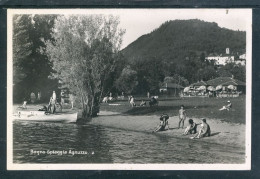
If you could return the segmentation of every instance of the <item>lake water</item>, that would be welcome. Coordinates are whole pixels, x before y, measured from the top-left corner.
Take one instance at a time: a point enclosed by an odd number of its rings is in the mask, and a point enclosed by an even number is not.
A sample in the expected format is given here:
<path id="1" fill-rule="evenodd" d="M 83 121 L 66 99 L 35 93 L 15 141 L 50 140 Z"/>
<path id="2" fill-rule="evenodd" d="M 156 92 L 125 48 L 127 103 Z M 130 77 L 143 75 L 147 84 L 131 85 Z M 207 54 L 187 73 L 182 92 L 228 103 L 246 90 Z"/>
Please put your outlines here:
<path id="1" fill-rule="evenodd" d="M 13 149 L 14 163 L 174 163 L 172 164 L 180 163 L 245 163 L 244 155 L 245 157 L 244 149 L 216 144 L 210 144 L 199 140 L 181 139 L 163 135 L 125 130 L 111 128 L 94 125 L 78 125 L 74 123 L 48 122 L 18 121 L 13 121 Z"/>

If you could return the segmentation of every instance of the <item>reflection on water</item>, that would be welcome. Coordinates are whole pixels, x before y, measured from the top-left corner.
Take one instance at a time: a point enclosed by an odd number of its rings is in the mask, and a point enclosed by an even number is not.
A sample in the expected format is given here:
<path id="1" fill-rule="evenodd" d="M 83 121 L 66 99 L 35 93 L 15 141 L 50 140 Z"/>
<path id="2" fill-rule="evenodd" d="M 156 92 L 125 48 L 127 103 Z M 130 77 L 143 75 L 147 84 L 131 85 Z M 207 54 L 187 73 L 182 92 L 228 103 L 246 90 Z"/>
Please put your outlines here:
<path id="1" fill-rule="evenodd" d="M 110 128 L 106 128 L 101 126 L 89 125 L 78 125 L 70 123 L 38 122 L 14 121 L 13 129 L 14 135 L 13 134 L 14 163 L 244 163 L 244 149 L 235 148 L 221 145 L 205 143 L 202 141 L 176 138 L 157 134 L 153 134 Z"/>

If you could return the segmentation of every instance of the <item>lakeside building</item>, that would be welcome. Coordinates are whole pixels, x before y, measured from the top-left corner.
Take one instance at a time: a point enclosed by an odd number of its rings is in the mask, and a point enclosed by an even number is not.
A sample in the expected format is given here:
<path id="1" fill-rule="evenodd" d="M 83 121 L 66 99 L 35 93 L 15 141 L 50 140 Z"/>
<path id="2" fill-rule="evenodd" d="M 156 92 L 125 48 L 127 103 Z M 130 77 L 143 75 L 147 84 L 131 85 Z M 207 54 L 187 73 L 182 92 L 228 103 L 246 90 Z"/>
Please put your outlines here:
<path id="1" fill-rule="evenodd" d="M 194 96 L 198 96 L 207 97 L 211 96 L 224 97 L 238 97 L 240 93 L 241 94 L 245 94 L 246 92 L 246 83 L 239 80 L 237 80 L 231 77 L 219 77 L 214 79 L 206 81 L 201 81 L 190 85 L 183 90 L 183 97 L 190 96 L 188 97 Z"/>
<path id="2" fill-rule="evenodd" d="M 229 63 L 234 63 L 238 65 L 240 64 L 241 65 L 245 65 L 246 63 L 246 54 L 242 54 L 238 56 L 237 55 L 236 59 L 234 55 L 231 55 L 230 50 L 229 48 L 226 48 L 226 50 L 224 54 L 210 54 L 206 57 L 204 58 L 209 61 L 213 61 L 215 65 L 219 65 L 217 66 L 223 65 L 223 66 Z"/>
<path id="3" fill-rule="evenodd" d="M 201 81 L 194 83 L 189 86 L 190 88 L 197 89 L 201 87 L 202 86 L 207 86 L 207 83 L 202 80 Z"/>
<path id="4" fill-rule="evenodd" d="M 230 85 L 234 86 L 233 91 L 237 92 L 241 92 L 245 94 L 246 88 L 246 83 L 239 80 L 235 79 L 231 77 L 219 77 L 211 80 L 209 80 L 205 83 L 207 83 L 207 86 L 213 86 L 215 88 L 218 86 L 222 86 L 222 91 L 228 91 Z"/>
<path id="5" fill-rule="evenodd" d="M 245 66 L 246 64 L 246 60 L 243 59 L 239 59 L 234 61 L 235 64 Z"/>
<path id="6" fill-rule="evenodd" d="M 215 65 L 226 65 L 227 63 L 231 63 L 235 61 L 234 58 L 235 60 L 234 56 L 229 55 L 221 56 L 223 55 L 215 56 L 211 56 L 211 55 L 205 58 L 205 59 L 209 61 L 214 61 Z"/>
<path id="7" fill-rule="evenodd" d="M 246 54 L 243 54 L 238 57 L 240 58 L 235 60 L 235 64 L 239 65 L 238 64 L 245 66 L 246 64 Z"/>
<path id="8" fill-rule="evenodd" d="M 239 56 L 239 59 L 244 60 L 246 60 L 246 54 L 243 54 Z"/>
<path id="9" fill-rule="evenodd" d="M 159 90 L 161 94 L 169 95 L 178 96 L 180 92 L 184 89 L 184 87 L 178 84 L 174 83 L 163 83 L 160 88 Z"/>

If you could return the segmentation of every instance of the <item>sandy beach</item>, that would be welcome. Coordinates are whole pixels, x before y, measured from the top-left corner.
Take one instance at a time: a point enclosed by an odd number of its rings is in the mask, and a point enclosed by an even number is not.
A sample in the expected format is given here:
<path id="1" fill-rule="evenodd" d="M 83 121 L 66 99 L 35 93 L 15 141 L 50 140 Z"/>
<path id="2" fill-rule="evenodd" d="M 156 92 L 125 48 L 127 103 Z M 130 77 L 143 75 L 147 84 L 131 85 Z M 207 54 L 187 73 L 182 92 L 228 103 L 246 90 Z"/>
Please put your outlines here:
<path id="1" fill-rule="evenodd" d="M 151 135 L 165 135 L 169 137 L 182 138 L 188 139 L 194 135 L 182 135 L 185 129 L 188 124 L 188 119 L 192 118 L 196 124 L 200 124 L 200 118 L 195 118 L 191 116 L 187 116 L 186 121 L 185 119 L 184 129 L 177 129 L 179 120 L 178 116 L 170 116 L 169 120 L 169 130 L 153 133 L 154 129 L 159 125 L 159 115 L 129 115 L 117 112 L 105 111 L 100 111 L 99 116 L 92 119 L 89 123 L 94 125 L 98 125 L 106 127 L 124 130 L 140 132 L 147 133 L 151 133 Z M 212 119 L 206 118 L 207 122 L 210 126 L 212 135 L 209 137 L 205 137 L 200 139 L 189 139 L 191 140 L 197 140 L 204 141 L 208 143 L 213 143 L 228 146 L 234 147 L 245 148 L 245 131 L 246 127 L 245 124 L 235 123 L 226 122 L 220 119 Z M 36 110 L 43 105 L 28 105 L 26 110 Z M 70 113 L 76 110 L 64 109 L 63 112 Z M 17 109 L 17 105 L 13 105 L 14 112 L 15 113 Z"/>
<path id="2" fill-rule="evenodd" d="M 106 111 L 101 111 L 98 118 L 93 118 L 90 123 L 96 125 L 100 125 L 108 127 L 140 132 L 151 133 L 156 127 L 159 123 L 159 116 L 137 116 L 123 115 L 119 113 L 112 112 Z M 204 141 L 208 143 L 213 143 L 218 144 L 235 147 L 239 147 L 244 148 L 245 146 L 245 124 L 236 124 L 225 122 L 220 121 L 222 120 L 214 119 L 207 119 L 207 123 L 210 125 L 211 129 L 212 136 L 199 139 L 192 139 L 197 140 Z M 166 135 L 170 137 L 185 138 L 189 139 L 192 135 L 183 136 L 184 129 L 178 129 L 178 116 L 173 116 L 169 118 L 169 122 L 170 130 L 162 131 L 155 134 L 158 135 Z M 187 126 L 189 117 L 193 119 L 195 123 L 200 123 L 200 119 L 189 116 L 188 117 L 185 122 L 185 126 Z"/>

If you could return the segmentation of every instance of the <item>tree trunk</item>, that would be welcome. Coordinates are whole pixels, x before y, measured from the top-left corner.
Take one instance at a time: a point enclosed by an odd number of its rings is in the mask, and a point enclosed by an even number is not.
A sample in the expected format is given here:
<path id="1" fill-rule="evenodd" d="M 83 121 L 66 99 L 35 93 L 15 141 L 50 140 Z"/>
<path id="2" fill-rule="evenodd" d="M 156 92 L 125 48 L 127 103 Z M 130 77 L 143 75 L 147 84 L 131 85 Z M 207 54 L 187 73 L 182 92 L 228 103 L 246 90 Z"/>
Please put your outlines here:
<path id="1" fill-rule="evenodd" d="M 87 121 L 89 118 L 89 109 L 90 109 L 88 104 L 89 102 L 89 98 L 86 99 L 86 102 L 85 100 L 83 95 L 82 94 L 81 100 L 82 106 L 82 110 L 78 112 L 77 119 L 77 121 L 75 121 L 79 124 L 82 124 L 86 122 L 87 122 Z"/>
<path id="2" fill-rule="evenodd" d="M 82 95 L 82 110 L 83 108 L 82 113 L 82 118 L 85 118 L 86 116 L 87 111 L 87 107 L 85 103 L 84 97 Z"/>
<path id="3" fill-rule="evenodd" d="M 78 115 L 77 123 L 84 123 L 86 122 L 93 117 L 96 117 L 98 115 L 99 111 L 100 104 L 99 102 L 99 98 L 98 98 L 95 96 L 88 96 L 86 101 L 83 100 L 83 96 L 82 99 L 82 104 L 83 108 L 81 112 Z"/>
<path id="4" fill-rule="evenodd" d="M 92 117 L 96 117 L 99 112 L 100 104 L 98 95 L 100 94 L 96 94 L 92 97 L 91 110 L 91 114 L 90 112 L 91 116 Z"/>
<path id="5" fill-rule="evenodd" d="M 96 92 L 91 88 L 84 92 L 81 89 L 82 107 L 83 107 L 82 110 L 78 116 L 77 122 L 84 123 L 86 122 L 93 117 L 96 117 L 99 112 L 100 101 L 99 100 L 101 93 L 102 92 Z M 88 84 L 88 86 L 91 86 L 91 84 Z"/>

